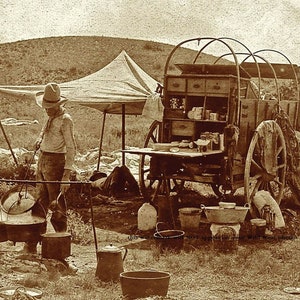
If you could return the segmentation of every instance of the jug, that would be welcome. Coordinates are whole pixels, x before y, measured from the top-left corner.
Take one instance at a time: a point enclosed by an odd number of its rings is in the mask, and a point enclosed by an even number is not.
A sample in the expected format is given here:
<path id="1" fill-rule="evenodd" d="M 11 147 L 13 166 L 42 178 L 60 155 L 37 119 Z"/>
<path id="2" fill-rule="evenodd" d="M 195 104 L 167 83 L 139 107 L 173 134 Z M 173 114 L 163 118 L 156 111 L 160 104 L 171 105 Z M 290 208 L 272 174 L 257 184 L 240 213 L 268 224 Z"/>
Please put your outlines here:
<path id="1" fill-rule="evenodd" d="M 157 221 L 157 212 L 154 206 L 147 202 L 146 202 L 139 208 L 138 213 L 138 229 L 142 231 L 145 231 L 154 229 L 156 225 Z"/>
<path id="2" fill-rule="evenodd" d="M 123 247 L 119 248 L 111 244 L 104 247 L 97 251 L 97 264 L 96 275 L 100 280 L 105 281 L 118 281 L 120 274 L 124 271 L 123 266 L 123 262 L 127 254 L 127 249 Z M 122 252 L 124 252 L 123 254 L 122 256 Z"/>

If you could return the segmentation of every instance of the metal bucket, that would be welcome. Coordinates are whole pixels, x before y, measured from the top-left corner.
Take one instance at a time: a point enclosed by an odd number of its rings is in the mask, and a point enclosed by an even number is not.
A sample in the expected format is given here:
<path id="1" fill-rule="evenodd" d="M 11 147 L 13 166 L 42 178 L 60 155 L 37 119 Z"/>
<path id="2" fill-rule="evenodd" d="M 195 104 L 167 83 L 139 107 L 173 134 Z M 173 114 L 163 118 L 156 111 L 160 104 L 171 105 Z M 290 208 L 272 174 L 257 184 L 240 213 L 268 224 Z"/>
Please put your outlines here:
<path id="1" fill-rule="evenodd" d="M 187 208 L 183 208 L 179 209 L 179 215 L 181 227 L 182 229 L 191 230 L 195 230 L 199 229 L 200 220 L 201 214 L 201 210 L 200 208 L 190 207 L 185 207 Z"/>
<path id="2" fill-rule="evenodd" d="M 250 220 L 251 228 L 251 234 L 253 239 L 259 238 L 263 238 L 265 236 L 265 232 L 267 227 L 267 223 L 265 219 L 255 218 L 257 219 L 252 219 Z"/>
<path id="3" fill-rule="evenodd" d="M 127 299 L 132 299 L 143 298 L 153 296 L 158 296 L 165 297 L 167 294 L 169 285 L 170 277 L 170 273 L 166 272 L 159 271 L 145 270 L 140 271 L 122 272 L 120 275 L 120 280 L 122 291 L 123 296 Z"/>
<path id="4" fill-rule="evenodd" d="M 42 237 L 42 246 L 41 253 L 43 258 L 56 259 L 64 259 L 71 255 L 71 234 L 66 232 L 57 232 L 53 233 L 46 233 L 41 235 Z"/>
<path id="5" fill-rule="evenodd" d="M 183 248 L 185 231 L 179 230 L 164 230 L 162 231 L 158 231 L 154 233 L 154 237 L 156 241 L 156 246 L 159 248 L 160 252 L 171 251 L 178 253 Z"/>

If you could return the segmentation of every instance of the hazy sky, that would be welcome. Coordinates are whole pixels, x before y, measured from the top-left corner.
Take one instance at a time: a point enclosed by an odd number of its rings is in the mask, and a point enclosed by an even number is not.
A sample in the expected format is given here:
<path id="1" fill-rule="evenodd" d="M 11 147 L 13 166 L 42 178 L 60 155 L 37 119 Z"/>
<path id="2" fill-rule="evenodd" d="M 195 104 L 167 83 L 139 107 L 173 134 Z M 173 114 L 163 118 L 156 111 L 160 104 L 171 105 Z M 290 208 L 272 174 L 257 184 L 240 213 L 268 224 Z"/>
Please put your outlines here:
<path id="1" fill-rule="evenodd" d="M 237 39 L 249 47 L 253 51 L 264 48 L 272 48 L 280 51 L 287 55 L 294 63 L 300 65 L 300 0 L 147 0 L 20 0 L 0 0 L 0 43 L 43 37 L 55 36 L 86 35 L 108 36 L 151 40 L 173 44 L 177 44 L 184 40 L 199 37 L 220 37 L 224 36 Z"/>

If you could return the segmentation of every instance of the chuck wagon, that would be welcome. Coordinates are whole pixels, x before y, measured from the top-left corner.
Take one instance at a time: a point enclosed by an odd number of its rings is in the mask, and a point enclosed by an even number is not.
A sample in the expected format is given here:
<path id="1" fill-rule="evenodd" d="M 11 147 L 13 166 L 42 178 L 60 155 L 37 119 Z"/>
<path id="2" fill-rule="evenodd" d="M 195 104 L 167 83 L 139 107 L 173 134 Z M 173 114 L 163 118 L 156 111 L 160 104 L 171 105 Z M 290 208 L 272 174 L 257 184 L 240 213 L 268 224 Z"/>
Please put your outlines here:
<path id="1" fill-rule="evenodd" d="M 174 187 L 180 188 L 187 181 L 209 184 L 217 196 L 233 194 L 237 189 L 244 188 L 245 202 L 250 204 L 257 190 L 268 190 L 279 205 L 282 198 L 285 186 L 287 173 L 298 166 L 298 149 L 297 130 L 300 126 L 298 117 L 299 107 L 298 68 L 282 53 L 276 50 L 266 49 L 253 52 L 241 42 L 231 38 L 213 38 L 206 37 L 186 40 L 175 46 L 167 58 L 164 70 L 164 82 L 161 93 L 164 110 L 162 123 L 157 121 L 152 124 L 144 144 L 144 148 L 134 153 L 140 153 L 140 184 L 143 191 L 157 183 L 166 180 L 168 192 Z M 176 53 L 191 42 L 196 43 L 199 48 L 188 58 Z M 209 47 L 224 50 L 217 56 L 210 56 L 211 62 L 200 63 Z M 268 56 L 275 56 L 284 62 L 276 63 L 270 62 Z"/>

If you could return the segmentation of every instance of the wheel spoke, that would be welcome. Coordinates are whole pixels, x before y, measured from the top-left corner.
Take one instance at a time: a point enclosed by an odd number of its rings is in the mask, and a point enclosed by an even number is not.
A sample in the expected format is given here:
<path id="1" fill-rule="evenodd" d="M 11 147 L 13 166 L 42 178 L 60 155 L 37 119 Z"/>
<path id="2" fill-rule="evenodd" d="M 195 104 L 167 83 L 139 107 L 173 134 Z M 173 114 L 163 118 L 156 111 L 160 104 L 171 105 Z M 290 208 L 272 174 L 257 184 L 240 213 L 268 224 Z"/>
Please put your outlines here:
<path id="1" fill-rule="evenodd" d="M 283 185 L 283 183 L 276 179 L 274 179 L 274 182 L 280 187 L 284 186 Z"/>
<path id="2" fill-rule="evenodd" d="M 144 158 L 147 156 L 143 155 L 140 157 L 139 172 L 139 183 L 142 194 L 146 197 L 148 197 L 149 191 L 149 190 L 154 188 L 159 180 L 151 179 L 149 175 L 150 175 L 151 168 L 148 162 L 149 161 Z M 155 121 L 151 124 L 151 125 L 147 136 L 145 140 L 144 147 L 145 148 L 149 147 L 150 145 L 159 141 L 159 138 L 161 122 Z"/>
<path id="3" fill-rule="evenodd" d="M 285 168 L 285 164 L 284 163 L 279 165 L 275 168 L 278 170 L 284 168 Z"/>
<path id="4" fill-rule="evenodd" d="M 284 146 L 280 146 L 277 150 L 276 155 L 277 156 L 282 152 L 284 148 L 282 147 Z"/>
<path id="5" fill-rule="evenodd" d="M 259 170 L 262 170 L 262 168 L 252 157 L 251 163 L 251 167 L 252 165 Z"/>
<path id="6" fill-rule="evenodd" d="M 268 190 L 273 198 L 276 199 L 277 199 L 278 195 L 279 188 L 277 185 L 277 189 L 275 192 L 275 187 L 272 186 L 270 181 L 268 184 Z M 276 194 L 277 191 L 277 196 Z"/>
<path id="7" fill-rule="evenodd" d="M 271 120 L 267 120 L 261 122 L 256 129 L 249 145 L 245 166 L 245 177 L 244 181 L 245 187 L 246 202 L 251 203 L 254 195 L 258 190 L 268 190 L 279 204 L 282 197 L 283 191 L 285 185 L 286 167 L 286 152 L 285 139 L 281 129 L 275 121 Z M 273 148 L 265 142 L 272 141 L 275 147 Z"/>
<path id="8" fill-rule="evenodd" d="M 250 193 L 251 195 L 250 196 L 251 200 L 255 194 L 259 189 L 263 183 L 262 177 L 257 175 L 258 176 L 255 176 L 257 179 L 255 184 L 251 192 Z"/>

